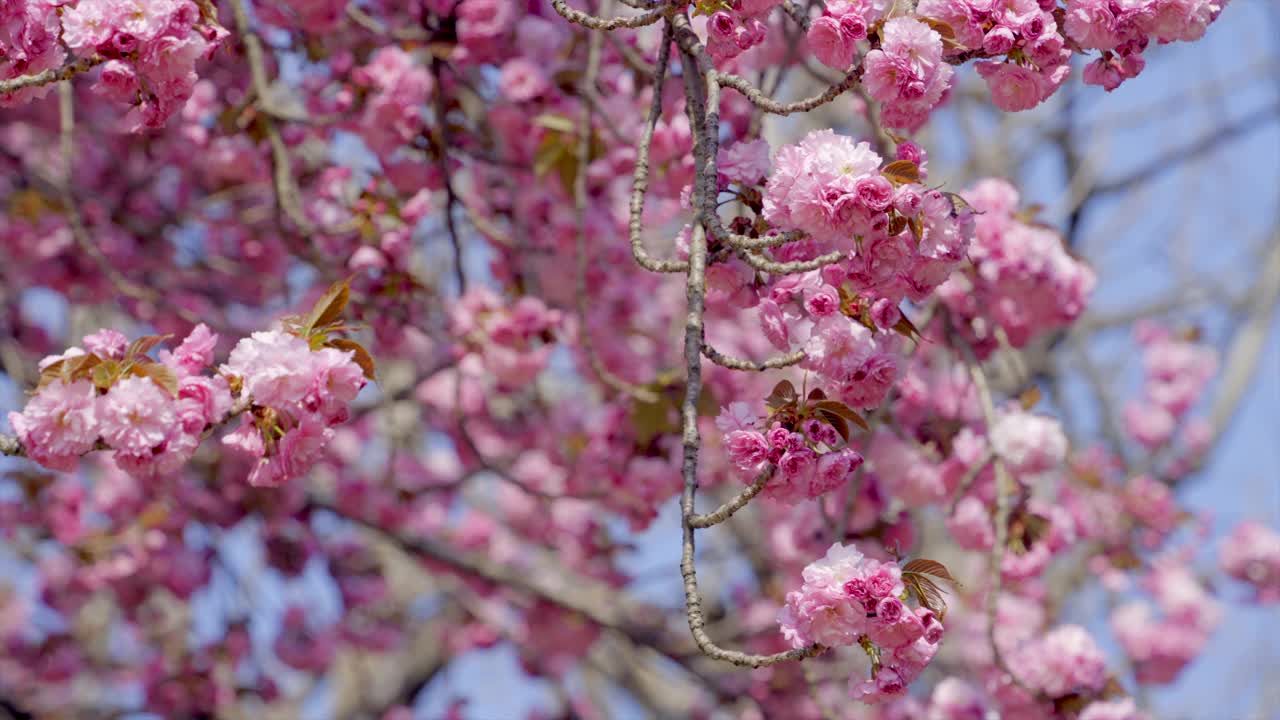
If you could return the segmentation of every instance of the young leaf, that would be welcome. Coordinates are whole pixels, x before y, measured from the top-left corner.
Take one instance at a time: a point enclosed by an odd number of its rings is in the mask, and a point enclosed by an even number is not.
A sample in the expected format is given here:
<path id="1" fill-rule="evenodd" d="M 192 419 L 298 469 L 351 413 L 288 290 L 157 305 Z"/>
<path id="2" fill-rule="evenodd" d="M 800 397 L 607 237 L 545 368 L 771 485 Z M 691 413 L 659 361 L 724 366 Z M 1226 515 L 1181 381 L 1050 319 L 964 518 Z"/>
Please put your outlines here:
<path id="1" fill-rule="evenodd" d="M 696 405 L 697 414 L 701 417 L 714 417 L 718 415 L 720 411 L 720 407 L 719 403 L 710 387 L 704 385 L 701 389 Z"/>
<path id="2" fill-rule="evenodd" d="M 914 595 L 920 606 L 928 608 L 938 615 L 939 619 L 945 619 L 947 607 L 942 591 L 929 576 L 919 573 L 903 571 L 902 576 L 902 581 L 910 593 Z"/>
<path id="3" fill-rule="evenodd" d="M 825 393 L 819 388 L 815 388 L 809 392 L 808 396 L 808 400 L 822 400 L 826 398 Z"/>
<path id="4" fill-rule="evenodd" d="M 908 218 L 907 226 L 910 230 L 917 245 L 923 240 L 923 224 L 919 217 Z"/>
<path id="5" fill-rule="evenodd" d="M 934 18 L 921 16 L 917 19 L 927 24 L 941 35 L 944 40 L 955 39 L 955 33 L 953 27 L 947 22 Z"/>
<path id="6" fill-rule="evenodd" d="M 923 340 L 923 337 L 919 330 L 906 315 L 902 315 L 892 329 L 907 338 L 917 342 Z"/>
<path id="7" fill-rule="evenodd" d="M 113 360 L 108 360 L 102 362 L 93 368 L 91 376 L 96 387 L 104 391 L 110 388 L 120 374 L 121 368 L 119 363 Z"/>
<path id="8" fill-rule="evenodd" d="M 170 335 L 151 335 L 137 338 L 128 348 L 125 355 L 126 360 L 132 360 L 144 357 L 154 348 L 171 337 Z"/>
<path id="9" fill-rule="evenodd" d="M 670 403 L 663 398 L 659 398 L 656 402 L 650 402 L 638 399 L 633 400 L 630 410 L 630 425 L 636 437 L 637 445 L 641 448 L 647 448 L 657 436 L 677 431 L 679 427 L 674 419 Z"/>
<path id="10" fill-rule="evenodd" d="M 333 285 L 323 294 L 313 307 L 307 318 L 306 330 L 309 331 L 329 325 L 335 322 L 339 319 L 349 300 L 350 288 L 350 280 L 344 280 Z"/>
<path id="11" fill-rule="evenodd" d="M 919 182 L 920 177 L 919 172 L 919 168 L 914 162 L 907 160 L 896 160 L 883 167 L 881 172 L 889 181 L 899 184 L 907 184 Z"/>
<path id="12" fill-rule="evenodd" d="M 940 562 L 924 558 L 917 558 L 908 562 L 902 566 L 903 573 L 913 573 L 931 576 L 950 583 L 959 588 L 960 582 L 954 578 L 946 567 Z"/>
<path id="13" fill-rule="evenodd" d="M 1035 223 L 1038 216 L 1045 207 L 1040 204 L 1033 204 L 1015 213 L 1013 217 L 1021 222 L 1029 224 Z"/>
<path id="14" fill-rule="evenodd" d="M 573 120 L 566 116 L 549 113 L 545 113 L 535 117 L 532 124 L 560 133 L 574 133 L 577 129 Z"/>
<path id="15" fill-rule="evenodd" d="M 821 419 L 831 425 L 845 442 L 848 443 L 850 435 L 850 430 L 848 424 L 844 418 L 837 414 L 824 410 L 817 410 L 816 413 Z"/>
<path id="16" fill-rule="evenodd" d="M 173 370 L 163 364 L 152 362 L 134 364 L 129 370 L 128 374 L 139 377 L 149 378 L 171 396 L 177 396 L 179 388 L 179 381 Z"/>
<path id="17" fill-rule="evenodd" d="M 907 227 L 907 217 L 900 215 L 894 215 L 888 226 L 887 233 L 891 236 L 895 236 L 904 231 Z"/>
<path id="18" fill-rule="evenodd" d="M 366 378 L 372 381 L 376 381 L 376 373 L 375 364 L 369 353 L 360 343 L 345 338 L 330 339 L 326 344 L 340 350 L 353 352 L 352 360 L 361 368 Z"/>
<path id="19" fill-rule="evenodd" d="M 156 501 L 147 506 L 138 516 L 138 524 L 144 529 L 148 530 L 160 527 L 169 517 L 169 511 L 167 506 L 163 502 Z"/>
<path id="20" fill-rule="evenodd" d="M 865 420 L 858 413 L 839 401 L 829 400 L 824 400 L 814 405 L 814 409 L 828 412 L 839 416 L 855 424 L 865 431 L 869 431 L 870 427 Z"/>
<path id="21" fill-rule="evenodd" d="M 971 212 L 978 212 L 960 195 L 953 192 L 944 191 L 941 193 L 951 201 L 953 210 L 956 215 L 966 211 Z"/>
<path id="22" fill-rule="evenodd" d="M 1041 398 L 1041 392 L 1039 386 L 1032 385 L 1019 394 L 1019 403 L 1024 411 L 1029 411 L 1037 405 Z"/>
<path id="23" fill-rule="evenodd" d="M 779 409 L 791 402 L 795 401 L 798 397 L 795 389 L 791 382 L 787 380 L 782 380 L 773 389 L 770 394 L 766 399 L 766 404 L 771 408 L 775 410 Z"/>

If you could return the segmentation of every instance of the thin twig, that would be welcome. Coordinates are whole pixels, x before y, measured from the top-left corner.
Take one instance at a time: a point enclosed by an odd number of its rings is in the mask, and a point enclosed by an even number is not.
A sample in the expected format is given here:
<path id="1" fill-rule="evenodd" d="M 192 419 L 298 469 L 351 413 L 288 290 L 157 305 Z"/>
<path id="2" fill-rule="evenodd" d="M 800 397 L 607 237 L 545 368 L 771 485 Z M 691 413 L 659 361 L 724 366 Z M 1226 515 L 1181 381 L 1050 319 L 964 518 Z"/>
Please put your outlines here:
<path id="1" fill-rule="evenodd" d="M 642 223 L 645 195 L 647 190 L 649 173 L 649 157 L 656 125 L 662 110 L 662 90 L 668 68 L 671 50 L 672 30 L 669 22 L 665 27 L 661 42 L 652 90 L 653 96 L 650 108 L 637 149 L 630 200 L 628 231 L 632 253 L 637 263 L 647 270 L 666 273 L 683 272 L 688 269 L 688 263 L 676 260 L 658 260 L 649 255 L 643 244 Z"/>
<path id="2" fill-rule="evenodd" d="M 1016 686 L 1033 695 L 1039 695 L 1015 675 L 1005 660 L 996 640 L 998 606 L 1003 582 L 1003 561 L 1008 541 L 1008 525 L 1011 508 L 1010 499 L 1016 488 L 1003 459 L 996 455 L 993 459 L 996 479 L 995 539 L 988 558 L 990 564 L 986 606 L 987 636 L 995 666 L 1009 677 Z M 995 425 L 995 412 L 990 389 L 984 372 L 972 348 L 957 332 L 954 336 L 966 358 L 971 378 L 977 392 L 988 434 Z"/>
<path id="3" fill-rule="evenodd" d="M 121 272 L 94 241 L 85 224 L 74 190 L 75 124 L 74 101 L 74 87 L 70 81 L 63 81 L 58 85 L 59 101 L 60 153 L 62 164 L 62 175 L 58 180 L 58 189 L 72 236 L 81 250 L 89 257 L 117 291 L 126 296 L 157 307 L 166 307 L 187 322 L 197 324 L 201 320 L 189 310 L 179 305 L 165 302 L 160 292 L 154 289 L 136 284 Z"/>
<path id="4" fill-rule="evenodd" d="M 970 467 L 959 483 L 952 502 L 948 511 L 949 515 L 954 513 L 958 504 L 968 493 L 978 477 L 982 472 L 995 458 L 994 453 L 989 449 L 980 460 Z"/>
<path id="5" fill-rule="evenodd" d="M 794 365 L 804 360 L 806 355 L 803 349 L 757 362 L 724 355 L 713 347 L 704 342 L 703 355 L 716 364 L 734 370 L 759 372 L 771 369 L 777 369 Z"/>
<path id="6" fill-rule="evenodd" d="M 674 6 L 661 5 L 640 15 L 605 19 L 569 7 L 564 0 L 552 0 L 552 4 L 557 13 L 569 21 L 597 31 L 610 31 L 623 28 L 637 28 L 654 24 L 673 11 Z"/>
<path id="7" fill-rule="evenodd" d="M 45 85 L 66 80 L 83 73 L 106 61 L 103 57 L 97 56 L 85 57 L 58 68 L 46 70 L 38 73 L 0 80 L 0 95 L 11 93 L 26 88 Z"/>
<path id="8" fill-rule="evenodd" d="M 753 498 L 762 491 L 772 477 L 776 467 L 771 464 L 759 473 L 753 483 L 715 510 L 707 513 L 690 516 L 687 521 L 691 527 L 702 529 L 724 522 L 742 508 Z"/>
<path id="9" fill-rule="evenodd" d="M 573 189 L 577 224 L 575 241 L 576 263 L 576 307 L 579 324 L 579 339 L 592 371 L 604 384 L 617 391 L 643 402 L 655 403 L 658 399 L 655 393 L 635 385 L 616 375 L 605 366 L 595 349 L 588 320 L 586 227 L 587 201 L 587 167 L 590 157 L 592 120 L 595 106 L 586 99 L 594 88 L 600 66 L 601 48 L 605 32 L 589 31 L 587 66 L 579 89 L 582 100 L 582 115 L 578 126 L 577 171 L 574 177 Z M 607 2 L 606 9 L 612 4 Z"/>
<path id="10" fill-rule="evenodd" d="M 741 252 L 740 256 L 755 269 L 777 275 L 795 274 L 815 270 L 841 261 L 847 258 L 848 254 L 842 251 L 835 251 L 809 260 L 795 261 L 780 263 L 751 252 Z"/>
<path id="11" fill-rule="evenodd" d="M 684 587 L 687 619 L 691 633 L 699 649 L 711 658 L 746 667 L 759 667 L 808 658 L 826 650 L 822 645 L 815 645 L 769 655 L 759 655 L 724 649 L 716 644 L 705 631 L 706 621 L 696 577 L 694 527 L 697 473 L 700 445 L 697 408 L 701 390 L 701 370 L 707 255 L 706 236 L 699 225 L 691 234 L 686 289 L 685 345 L 686 385 L 681 409 L 682 423 L 682 465 L 683 489 L 681 497 L 682 531 L 681 573 Z M 686 95 L 686 108 L 694 134 L 695 179 L 693 185 L 693 206 L 705 214 L 709 205 L 714 208 L 714 196 L 708 204 L 707 192 L 715 192 L 717 135 L 719 126 L 718 87 L 707 65 L 682 49 Z M 688 19 L 678 16 L 671 23 L 678 30 L 688 30 Z"/>
<path id="12" fill-rule="evenodd" d="M 444 91 L 444 61 L 439 58 L 432 58 L 432 69 L 436 85 L 435 101 L 436 121 L 439 127 L 440 143 L 436 153 L 437 167 L 441 175 L 446 196 L 444 219 L 454 258 L 454 273 L 460 295 L 466 294 L 467 282 L 463 262 L 463 252 L 454 214 L 458 201 L 458 197 L 453 187 L 448 164 L 448 148 L 452 145 L 446 117 L 447 107 Z"/>
<path id="13" fill-rule="evenodd" d="M 716 81 L 722 86 L 733 88 L 747 98 L 753 105 L 767 113 L 784 116 L 813 110 L 829 103 L 847 91 L 858 85 L 862 74 L 861 66 L 849 72 L 838 82 L 826 88 L 821 92 L 808 98 L 788 103 L 782 103 L 775 101 L 742 77 L 727 73 L 715 72 Z"/>

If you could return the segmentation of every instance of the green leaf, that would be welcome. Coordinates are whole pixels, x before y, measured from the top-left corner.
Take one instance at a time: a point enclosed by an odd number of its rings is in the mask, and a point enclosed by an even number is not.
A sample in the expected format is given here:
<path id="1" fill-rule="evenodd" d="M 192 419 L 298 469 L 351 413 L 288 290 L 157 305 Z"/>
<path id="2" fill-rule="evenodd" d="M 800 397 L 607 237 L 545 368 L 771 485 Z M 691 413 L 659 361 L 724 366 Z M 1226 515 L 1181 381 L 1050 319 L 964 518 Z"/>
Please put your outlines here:
<path id="1" fill-rule="evenodd" d="M 91 376 L 96 387 L 104 391 L 110 388 L 118 378 L 121 371 L 121 367 L 119 363 L 113 360 L 106 360 L 94 367 Z"/>
<path id="2" fill-rule="evenodd" d="M 559 133 L 570 134 L 576 132 L 577 127 L 573 120 L 567 116 L 548 113 L 536 116 L 532 121 L 534 125 L 548 129 Z"/>
<path id="3" fill-rule="evenodd" d="M 660 397 L 656 402 L 650 402 L 638 399 L 633 399 L 629 414 L 630 424 L 636 436 L 638 446 L 642 448 L 649 446 L 655 438 L 661 435 L 678 431 L 679 425 L 672 407 L 667 399 Z"/>
<path id="4" fill-rule="evenodd" d="M 713 417 L 719 414 L 719 404 L 709 386 L 703 385 L 698 398 L 696 406 L 698 415 L 704 417 Z"/>

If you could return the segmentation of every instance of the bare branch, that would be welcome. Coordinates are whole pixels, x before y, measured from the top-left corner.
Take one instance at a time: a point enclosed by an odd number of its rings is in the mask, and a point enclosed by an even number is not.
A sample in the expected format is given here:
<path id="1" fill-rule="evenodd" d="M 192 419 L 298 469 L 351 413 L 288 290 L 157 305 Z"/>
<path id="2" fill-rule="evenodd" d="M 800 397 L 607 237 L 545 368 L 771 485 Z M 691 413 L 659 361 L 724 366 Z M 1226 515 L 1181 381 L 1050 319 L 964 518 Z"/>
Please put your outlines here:
<path id="1" fill-rule="evenodd" d="M 608 19 L 595 16 L 569 7 L 564 0 L 552 0 L 552 4 L 557 13 L 569 21 L 597 31 L 610 31 L 623 28 L 637 28 L 654 24 L 673 11 L 674 6 L 661 5 L 640 15 Z"/>
<path id="2" fill-rule="evenodd" d="M 11 93 L 26 88 L 45 85 L 66 80 L 83 73 L 105 62 L 106 58 L 98 56 L 84 57 L 59 68 L 51 69 L 38 73 L 0 80 L 0 95 Z"/>
<path id="3" fill-rule="evenodd" d="M 804 360 L 806 356 L 803 349 L 757 362 L 724 355 L 713 347 L 704 342 L 703 355 L 716 364 L 733 370 L 762 372 L 771 369 L 777 369 L 794 365 Z"/>
<path id="4" fill-rule="evenodd" d="M 706 528 L 723 522 L 740 510 L 767 485 L 775 470 L 775 466 L 769 465 L 759 474 L 752 484 L 715 510 L 710 512 L 691 516 L 686 520 L 692 528 Z"/>

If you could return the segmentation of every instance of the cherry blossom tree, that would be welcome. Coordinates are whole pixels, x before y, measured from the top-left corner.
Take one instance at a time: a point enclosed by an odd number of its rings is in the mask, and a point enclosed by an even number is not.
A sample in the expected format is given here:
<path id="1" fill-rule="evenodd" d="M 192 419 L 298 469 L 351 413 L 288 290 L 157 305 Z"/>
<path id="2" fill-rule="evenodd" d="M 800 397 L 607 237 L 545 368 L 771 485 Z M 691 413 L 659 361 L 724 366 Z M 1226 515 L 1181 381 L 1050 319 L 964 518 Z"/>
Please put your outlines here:
<path id="1" fill-rule="evenodd" d="M 1280 118 L 1274 97 L 1245 113 L 1181 76 L 1170 98 L 1123 103 L 1163 63 L 1219 57 L 1206 46 L 1226 23 L 1280 26 L 1255 0 L 698 0 L 0 0 L 0 307 L 0 361 L 12 407 L 0 439 L 0 706 L 12 717 L 475 718 L 466 693 L 441 681 L 460 662 L 506 647 L 520 666 L 502 685 L 549 688 L 551 700 L 528 717 L 1136 720 L 1159 716 L 1154 691 L 1177 686 L 1234 615 L 1280 602 L 1280 536 L 1276 508 L 1224 525 L 1191 496 L 1259 375 L 1280 298 L 1280 210 L 1257 161 L 1215 161 Z M 1104 144 L 1139 113 L 1209 117 L 1192 139 Z M 1159 256 L 1169 292 L 1119 306 L 1104 299 L 1125 288 Z M 1228 210 L 1222 180 L 1255 200 L 1247 211 Z M 1250 60 L 1244 70 L 1274 86 L 1278 63 Z M 1171 235 L 1166 253 L 1143 245 L 1172 219 Z M 1108 259 L 1098 239 L 1132 254 Z M 1050 157 L 1052 180 L 1029 165 Z"/>

